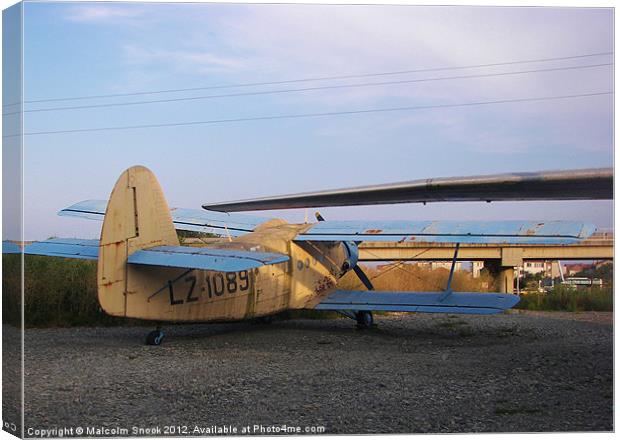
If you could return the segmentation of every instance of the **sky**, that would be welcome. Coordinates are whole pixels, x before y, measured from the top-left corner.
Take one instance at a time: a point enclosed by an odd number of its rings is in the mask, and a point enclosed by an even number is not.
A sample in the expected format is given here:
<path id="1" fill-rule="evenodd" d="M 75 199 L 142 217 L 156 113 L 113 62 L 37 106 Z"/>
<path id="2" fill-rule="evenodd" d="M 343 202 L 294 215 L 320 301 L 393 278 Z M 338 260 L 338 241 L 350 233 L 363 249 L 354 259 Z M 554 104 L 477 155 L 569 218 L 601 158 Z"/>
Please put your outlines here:
<path id="1" fill-rule="evenodd" d="M 554 8 L 202 4 L 24 3 L 24 97 L 26 101 L 256 83 L 417 70 L 427 71 L 402 74 L 92 99 L 25 103 L 25 110 L 330 86 L 401 81 L 395 84 L 222 97 L 112 107 L 25 112 L 25 133 L 104 127 L 352 111 L 383 108 L 448 105 L 605 92 L 613 91 L 613 55 L 607 55 L 451 70 L 436 69 L 613 52 L 613 11 L 608 8 Z M 156 172 L 170 205 L 200 209 L 201 203 L 435 177 L 613 166 L 613 95 L 599 95 L 579 98 L 291 119 L 278 119 L 140 129 L 26 135 L 24 139 L 24 175 L 25 239 L 38 239 L 54 236 L 93 238 L 99 236 L 99 223 L 56 216 L 60 209 L 83 199 L 107 199 L 119 174 L 130 165 L 142 164 Z M 327 219 L 472 220 L 581 220 L 609 229 L 613 224 L 612 201 L 551 202 L 441 203 L 321 209 Z M 304 209 L 263 213 L 302 223 Z M 545 71 L 473 78 L 437 78 L 531 71 Z"/>

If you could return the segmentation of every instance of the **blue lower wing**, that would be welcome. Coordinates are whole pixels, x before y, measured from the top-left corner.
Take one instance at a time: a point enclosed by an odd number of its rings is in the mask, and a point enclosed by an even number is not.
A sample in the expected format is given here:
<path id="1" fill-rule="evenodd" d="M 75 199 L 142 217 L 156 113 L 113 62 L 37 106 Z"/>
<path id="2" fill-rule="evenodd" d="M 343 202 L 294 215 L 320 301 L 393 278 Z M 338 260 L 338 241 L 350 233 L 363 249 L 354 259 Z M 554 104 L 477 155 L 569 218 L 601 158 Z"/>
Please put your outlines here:
<path id="1" fill-rule="evenodd" d="M 6 240 L 2 242 L 2 253 L 5 254 L 18 254 L 22 252 L 20 246 L 13 242 Z"/>
<path id="2" fill-rule="evenodd" d="M 338 290 L 325 299 L 314 308 L 321 310 L 354 310 L 377 311 L 436 313 L 473 314 L 494 314 L 513 307 L 519 302 L 519 296 L 510 294 L 490 293 L 460 293 L 430 292 L 396 292 L 374 291 L 350 291 Z"/>
<path id="3" fill-rule="evenodd" d="M 24 249 L 24 254 L 47 256 L 96 260 L 98 259 L 99 245 L 99 240 L 93 239 L 81 239 L 55 238 L 39 242 L 36 242 L 26 246 Z"/>

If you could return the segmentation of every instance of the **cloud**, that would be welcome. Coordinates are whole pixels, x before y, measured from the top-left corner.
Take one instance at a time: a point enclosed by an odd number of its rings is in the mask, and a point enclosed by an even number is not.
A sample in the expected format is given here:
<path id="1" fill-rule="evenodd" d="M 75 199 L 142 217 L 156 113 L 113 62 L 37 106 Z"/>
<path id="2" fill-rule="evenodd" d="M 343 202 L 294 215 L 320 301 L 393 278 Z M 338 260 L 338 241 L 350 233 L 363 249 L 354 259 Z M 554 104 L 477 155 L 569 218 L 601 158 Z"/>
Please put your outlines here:
<path id="1" fill-rule="evenodd" d="M 65 18 L 70 21 L 86 23 L 115 24 L 133 22 L 138 24 L 145 15 L 145 10 L 139 7 L 133 6 L 125 6 L 117 4 L 83 4 L 85 5 L 71 6 Z"/>
<path id="2" fill-rule="evenodd" d="M 559 8 L 515 8 L 319 5 L 157 5 L 145 9 L 112 5 L 90 6 L 76 9 L 81 20 L 114 21 L 124 18 L 151 20 L 158 25 L 151 30 L 163 29 L 167 38 L 154 41 L 138 38 L 130 44 L 152 54 L 145 62 L 172 57 L 182 62 L 185 69 L 219 68 L 236 69 L 249 73 L 258 80 L 356 74 L 542 58 L 612 50 L 611 40 L 613 14 L 608 10 Z M 315 98 L 322 103 L 331 96 L 335 102 L 371 101 L 384 97 L 451 98 L 517 93 L 539 93 L 591 85 L 611 86 L 611 69 L 607 67 L 573 71 L 515 75 L 493 78 L 452 80 L 345 89 L 323 93 L 306 93 L 303 99 Z M 611 57 L 549 63 L 541 63 L 413 74 L 351 80 L 345 82 L 369 82 L 408 78 L 425 78 L 522 70 L 610 61 Z"/>
<path id="3" fill-rule="evenodd" d="M 531 8 L 512 8 L 333 6 L 280 5 L 276 7 L 246 8 L 246 12 L 226 19 L 226 26 L 222 28 L 222 40 L 253 54 L 258 63 L 255 67 L 257 72 L 265 71 L 282 76 L 308 76 L 376 72 L 444 66 L 460 66 L 481 63 L 541 58 L 611 50 L 611 26 L 607 26 L 611 13 L 603 14 L 594 10 L 571 11 L 549 8 L 539 13 Z M 492 79 L 442 81 L 407 85 L 351 89 L 325 94 L 340 102 L 358 99 L 374 100 L 379 96 L 433 98 L 451 98 L 506 95 L 528 93 L 534 95 L 546 92 L 600 83 L 597 68 L 578 72 L 516 75 Z M 549 66 L 540 64 L 417 74 L 404 76 L 418 78 L 482 72 L 497 72 Z M 611 86 L 611 69 L 607 68 L 607 81 L 603 86 Z M 568 61 L 562 65 L 580 64 Z"/>
<path id="4" fill-rule="evenodd" d="M 469 65 L 566 56 L 612 50 L 613 13 L 610 9 L 564 8 L 526 8 L 316 5 L 247 5 L 229 4 L 124 6 L 108 4 L 81 6 L 73 9 L 73 20 L 115 24 L 121 19 L 149 25 L 148 31 L 131 34 L 121 49 L 130 77 L 141 86 L 182 78 L 196 87 L 215 80 L 219 83 L 254 82 Z M 608 99 L 598 97 L 549 102 L 512 104 L 453 110 L 427 110 L 386 115 L 388 126 L 408 124 L 417 130 L 431 129 L 442 133 L 442 139 L 455 142 L 475 152 L 523 153 L 541 145 L 555 145 L 584 150 L 602 151 L 612 145 Z M 612 65 L 584 69 L 533 73 L 493 77 L 455 79 L 271 95 L 259 98 L 271 108 L 283 108 L 282 112 L 325 111 L 445 104 L 577 94 L 612 90 L 613 84 Z M 337 84 L 369 83 L 403 79 L 426 79 L 485 73 L 500 73 L 611 62 L 610 56 L 581 59 L 442 71 L 284 85 L 275 87 L 280 89 Z M 342 127 L 334 132 L 352 132 Z"/>
<path id="5" fill-rule="evenodd" d="M 244 70 L 248 67 L 245 59 L 237 57 L 219 55 L 207 49 L 193 48 L 195 49 L 170 49 L 158 47 L 148 47 L 131 44 L 127 44 L 123 46 L 123 51 L 125 58 L 129 64 L 136 65 L 145 65 L 154 66 L 165 64 L 168 68 L 172 65 L 175 70 L 179 70 L 196 74 L 206 74 L 216 72 L 226 72 Z"/>

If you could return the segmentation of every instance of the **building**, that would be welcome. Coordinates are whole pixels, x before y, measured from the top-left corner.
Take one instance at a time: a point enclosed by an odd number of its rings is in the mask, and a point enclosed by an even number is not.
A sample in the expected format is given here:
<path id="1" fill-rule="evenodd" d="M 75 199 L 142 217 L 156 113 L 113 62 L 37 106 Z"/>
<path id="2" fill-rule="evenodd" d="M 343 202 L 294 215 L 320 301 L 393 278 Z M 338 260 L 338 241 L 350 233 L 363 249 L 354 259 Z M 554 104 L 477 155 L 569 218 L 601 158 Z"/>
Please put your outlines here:
<path id="1" fill-rule="evenodd" d="M 536 260 L 529 260 L 523 262 L 522 270 L 519 271 L 520 275 L 518 276 L 522 277 L 529 274 L 534 275 L 541 274 L 545 278 L 555 278 L 561 276 L 560 271 L 560 266 L 565 273 L 565 267 L 561 265 L 559 261 L 555 260 L 538 261 Z"/>

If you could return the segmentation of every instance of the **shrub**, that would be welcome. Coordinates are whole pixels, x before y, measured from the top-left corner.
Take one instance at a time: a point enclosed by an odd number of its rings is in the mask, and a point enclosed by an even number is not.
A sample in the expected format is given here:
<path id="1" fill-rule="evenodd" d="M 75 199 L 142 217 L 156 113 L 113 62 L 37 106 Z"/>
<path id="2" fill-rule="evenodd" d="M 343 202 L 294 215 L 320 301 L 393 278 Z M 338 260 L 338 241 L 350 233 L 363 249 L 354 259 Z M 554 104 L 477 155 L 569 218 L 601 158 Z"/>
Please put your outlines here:
<path id="1" fill-rule="evenodd" d="M 371 280 L 376 290 L 401 291 L 422 291 L 429 292 L 445 290 L 450 270 L 442 268 L 431 270 L 422 266 L 403 263 L 395 263 L 380 269 L 362 266 L 363 270 Z M 487 273 L 478 278 L 473 278 L 470 272 L 464 271 L 455 271 L 451 287 L 455 291 L 486 292 L 493 288 L 493 280 Z M 357 276 L 351 270 L 339 283 L 339 288 L 349 290 L 366 290 Z"/>
<path id="2" fill-rule="evenodd" d="M 97 325 L 117 324 L 125 320 L 107 315 L 100 308 L 97 297 L 96 266 L 95 261 L 36 256 L 25 256 L 24 261 L 24 314 L 26 327 L 54 326 Z M 3 321 L 17 326 L 20 322 L 21 280 L 19 254 L 3 255 Z"/>
<path id="3" fill-rule="evenodd" d="M 612 287 L 575 289 L 565 286 L 556 286 L 548 293 L 530 293 L 522 295 L 520 303 L 515 307 L 519 309 L 532 310 L 563 311 L 577 312 L 582 311 L 613 311 L 613 291 Z"/>
<path id="4" fill-rule="evenodd" d="M 140 323 L 140 321 L 111 317 L 101 310 L 97 300 L 96 262 L 90 261 L 38 256 L 26 256 L 24 272 L 24 313 L 27 327 L 92 325 L 123 325 Z M 398 291 L 441 291 L 445 289 L 450 270 L 443 268 L 432 270 L 413 264 L 395 263 L 384 268 L 362 267 L 377 290 Z M 517 307 L 526 310 L 610 311 L 614 308 L 612 288 L 575 290 L 562 286 L 557 286 L 550 294 L 525 294 Z M 21 254 L 3 254 L 3 322 L 18 326 L 21 318 L 21 275 L 20 270 Z M 493 281 L 487 274 L 475 279 L 469 272 L 455 271 L 452 287 L 454 291 L 486 292 L 493 288 Z M 299 318 L 335 317 L 340 316 L 333 312 L 305 311 L 289 311 L 281 314 L 280 319 Z M 339 288 L 349 290 L 366 290 L 354 273 L 350 272 L 339 282 Z"/>

